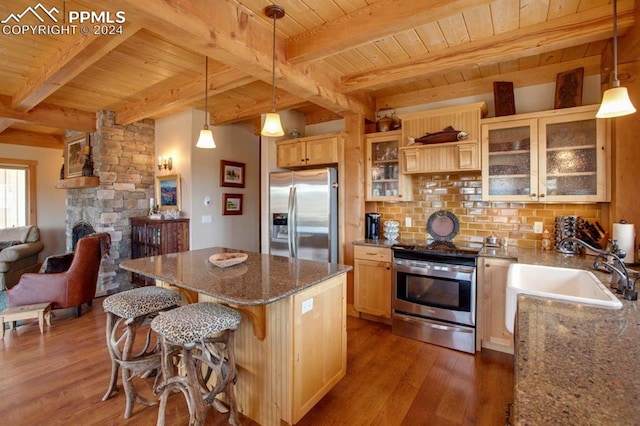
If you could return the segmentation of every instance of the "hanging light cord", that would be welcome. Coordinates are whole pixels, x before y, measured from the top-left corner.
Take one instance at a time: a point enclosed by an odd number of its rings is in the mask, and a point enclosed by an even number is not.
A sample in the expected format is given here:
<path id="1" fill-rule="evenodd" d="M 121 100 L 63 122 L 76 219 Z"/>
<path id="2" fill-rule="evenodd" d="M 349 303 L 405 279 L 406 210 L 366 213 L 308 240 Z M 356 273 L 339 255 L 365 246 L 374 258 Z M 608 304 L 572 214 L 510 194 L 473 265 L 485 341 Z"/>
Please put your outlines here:
<path id="1" fill-rule="evenodd" d="M 208 63 L 208 56 L 206 56 L 205 59 L 205 122 L 204 129 L 208 131 L 208 120 L 209 122 L 208 115 Z"/>
<path id="2" fill-rule="evenodd" d="M 271 112 L 275 112 L 275 71 L 276 55 L 275 51 L 276 45 L 276 25 L 277 15 L 275 12 L 273 15 L 273 26 L 272 49 L 272 94 L 271 98 L 272 102 L 272 107 Z"/>
<path id="3" fill-rule="evenodd" d="M 613 78 L 612 87 L 620 87 L 620 83 L 618 79 L 617 70 L 617 0 L 613 0 L 613 60 L 614 64 L 613 73 Z"/>

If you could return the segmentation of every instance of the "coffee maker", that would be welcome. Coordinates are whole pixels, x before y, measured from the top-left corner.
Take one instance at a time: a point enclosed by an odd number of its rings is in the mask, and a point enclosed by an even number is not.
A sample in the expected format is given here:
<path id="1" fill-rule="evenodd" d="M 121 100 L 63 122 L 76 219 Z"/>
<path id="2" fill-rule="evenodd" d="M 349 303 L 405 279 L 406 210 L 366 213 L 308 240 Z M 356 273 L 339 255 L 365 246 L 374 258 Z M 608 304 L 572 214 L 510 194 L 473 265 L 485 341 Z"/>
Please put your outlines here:
<path id="1" fill-rule="evenodd" d="M 365 239 L 372 239 L 377 240 L 380 236 L 380 213 L 365 213 Z"/>

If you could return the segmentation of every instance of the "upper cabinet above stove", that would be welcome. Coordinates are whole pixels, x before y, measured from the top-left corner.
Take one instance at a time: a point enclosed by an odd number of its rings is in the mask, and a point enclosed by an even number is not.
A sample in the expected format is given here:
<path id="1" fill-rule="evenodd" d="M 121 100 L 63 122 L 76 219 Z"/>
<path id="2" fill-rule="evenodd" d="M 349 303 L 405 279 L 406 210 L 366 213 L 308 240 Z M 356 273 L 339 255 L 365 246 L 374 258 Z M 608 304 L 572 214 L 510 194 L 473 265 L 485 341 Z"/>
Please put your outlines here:
<path id="1" fill-rule="evenodd" d="M 608 121 L 594 118 L 599 105 L 579 107 L 487 119 L 482 121 L 483 189 L 483 200 L 491 201 L 568 202 L 608 202 L 610 194 L 607 174 L 609 169 L 608 160 L 609 142 Z"/>
<path id="2" fill-rule="evenodd" d="M 400 157 L 402 173 L 411 174 L 468 171 L 481 171 L 480 138 L 480 122 L 487 109 L 485 102 L 470 104 L 399 115 L 402 121 L 402 139 L 403 145 L 400 149 Z M 465 132 L 469 135 L 465 139 L 455 140 L 455 131 L 452 138 L 448 139 L 446 134 L 436 135 L 430 143 L 420 144 L 410 142 L 429 134 L 438 134 L 448 128 L 452 128 L 457 131 Z"/>

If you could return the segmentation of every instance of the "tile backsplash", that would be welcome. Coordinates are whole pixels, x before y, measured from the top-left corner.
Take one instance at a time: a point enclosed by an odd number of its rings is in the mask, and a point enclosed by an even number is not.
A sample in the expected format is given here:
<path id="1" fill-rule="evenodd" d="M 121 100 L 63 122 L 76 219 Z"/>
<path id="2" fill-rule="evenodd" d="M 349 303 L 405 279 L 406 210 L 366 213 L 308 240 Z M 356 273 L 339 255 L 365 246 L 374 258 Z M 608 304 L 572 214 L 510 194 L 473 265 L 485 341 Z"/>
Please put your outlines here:
<path id="1" fill-rule="evenodd" d="M 543 228 L 548 229 L 553 236 L 555 216 L 572 215 L 580 216 L 592 223 L 601 220 L 602 214 L 601 205 L 597 203 L 581 204 L 502 202 L 490 202 L 482 201 L 482 179 L 480 174 L 438 174 L 436 175 L 413 175 L 413 201 L 396 203 L 384 202 L 377 203 L 377 210 L 381 215 L 382 221 L 394 219 L 400 222 L 400 238 L 423 240 L 427 237 L 426 223 L 431 214 L 440 210 L 450 211 L 459 218 L 460 230 L 456 239 L 466 239 L 472 241 L 481 241 L 492 233 L 499 237 L 508 237 L 510 245 L 533 248 L 541 246 L 542 234 L 533 233 L 534 222 L 543 222 Z M 405 227 L 405 217 L 411 217 L 412 227 Z"/>

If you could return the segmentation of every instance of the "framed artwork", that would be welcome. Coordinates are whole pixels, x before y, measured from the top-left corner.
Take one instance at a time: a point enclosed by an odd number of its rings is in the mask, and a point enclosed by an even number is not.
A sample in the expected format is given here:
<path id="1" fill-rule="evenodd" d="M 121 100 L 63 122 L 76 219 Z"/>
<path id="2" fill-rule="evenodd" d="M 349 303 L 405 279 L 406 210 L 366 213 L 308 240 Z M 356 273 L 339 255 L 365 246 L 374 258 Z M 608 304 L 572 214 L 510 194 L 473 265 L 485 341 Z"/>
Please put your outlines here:
<path id="1" fill-rule="evenodd" d="M 159 210 L 180 210 L 181 197 L 180 188 L 180 177 L 177 173 L 172 175 L 158 176 L 156 178 L 156 197 Z"/>
<path id="2" fill-rule="evenodd" d="M 515 115 L 515 106 L 513 82 L 493 82 L 494 97 L 495 115 L 496 117 L 510 115 Z"/>
<path id="3" fill-rule="evenodd" d="M 584 72 L 584 67 L 578 68 L 557 74 L 555 96 L 554 109 L 566 108 L 580 106 L 582 105 L 583 80 Z"/>
<path id="4" fill-rule="evenodd" d="M 220 186 L 225 187 L 232 187 L 245 188 L 245 164 L 243 163 L 221 160 L 220 169 Z"/>
<path id="5" fill-rule="evenodd" d="M 242 215 L 243 203 L 243 194 L 235 194 L 223 193 L 223 215 Z"/>
<path id="6" fill-rule="evenodd" d="M 65 178 L 68 178 L 82 176 L 82 170 L 84 163 L 85 157 L 86 135 L 83 135 L 79 137 L 65 141 Z"/>

